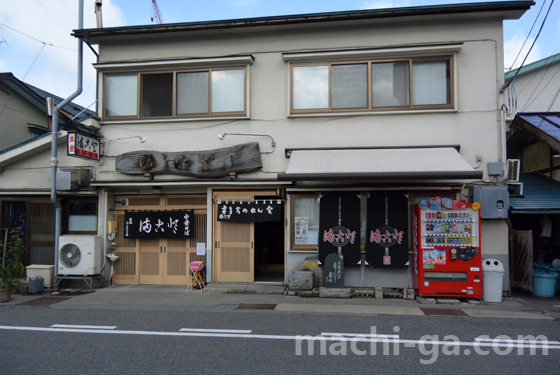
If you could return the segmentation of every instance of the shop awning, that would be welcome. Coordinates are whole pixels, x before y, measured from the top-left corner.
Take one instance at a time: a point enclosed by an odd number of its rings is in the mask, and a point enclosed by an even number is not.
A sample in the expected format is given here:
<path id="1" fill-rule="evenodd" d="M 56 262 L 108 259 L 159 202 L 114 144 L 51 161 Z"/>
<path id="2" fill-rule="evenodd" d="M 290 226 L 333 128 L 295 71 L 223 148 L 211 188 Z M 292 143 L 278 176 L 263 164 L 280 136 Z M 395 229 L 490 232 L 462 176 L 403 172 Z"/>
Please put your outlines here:
<path id="1" fill-rule="evenodd" d="M 510 197 L 510 206 L 512 214 L 560 214 L 560 183 L 548 177 L 539 174 L 521 173 L 520 180 L 523 184 L 523 197 Z"/>
<path id="2" fill-rule="evenodd" d="M 297 149 L 291 150 L 291 156 L 285 173 L 278 175 L 278 180 L 290 181 L 329 180 L 421 180 L 480 179 L 484 176 L 482 170 L 476 170 L 462 157 L 454 146 L 442 147 L 386 148 L 333 149 Z"/>

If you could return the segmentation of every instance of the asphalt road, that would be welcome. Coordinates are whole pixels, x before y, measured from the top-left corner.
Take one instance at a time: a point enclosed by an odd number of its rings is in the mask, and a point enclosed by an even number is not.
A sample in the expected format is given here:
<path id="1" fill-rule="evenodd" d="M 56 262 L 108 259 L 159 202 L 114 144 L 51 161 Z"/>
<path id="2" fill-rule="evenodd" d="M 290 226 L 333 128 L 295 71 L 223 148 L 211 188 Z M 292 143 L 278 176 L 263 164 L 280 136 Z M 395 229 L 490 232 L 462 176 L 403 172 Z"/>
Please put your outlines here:
<path id="1" fill-rule="evenodd" d="M 545 335 L 549 341 L 560 341 L 560 322 L 556 320 L 538 320 L 432 316 L 315 314 L 271 311 L 235 310 L 235 306 L 222 306 L 227 311 L 205 312 L 93 310 L 24 306 L 0 306 L 0 374 L 166 374 L 225 373 L 240 374 L 315 373 L 336 374 L 360 373 L 375 374 L 557 374 L 560 367 L 560 344 L 552 343 L 546 355 L 540 347 L 532 356 L 529 349 L 483 346 L 492 342 L 474 340 L 483 334 L 490 340 L 500 337 L 517 340 L 519 335 Z M 354 338 L 347 335 L 344 342 L 328 333 L 398 335 L 398 340 L 385 344 L 386 354 L 382 342 L 370 343 L 375 336 Z M 308 353 L 308 341 L 301 342 L 301 354 L 297 354 L 297 335 L 323 336 L 325 351 L 321 356 L 321 342 L 315 342 L 313 356 Z M 432 345 L 434 341 L 456 341 L 454 346 Z M 82 328 L 74 326 L 98 326 Z"/>

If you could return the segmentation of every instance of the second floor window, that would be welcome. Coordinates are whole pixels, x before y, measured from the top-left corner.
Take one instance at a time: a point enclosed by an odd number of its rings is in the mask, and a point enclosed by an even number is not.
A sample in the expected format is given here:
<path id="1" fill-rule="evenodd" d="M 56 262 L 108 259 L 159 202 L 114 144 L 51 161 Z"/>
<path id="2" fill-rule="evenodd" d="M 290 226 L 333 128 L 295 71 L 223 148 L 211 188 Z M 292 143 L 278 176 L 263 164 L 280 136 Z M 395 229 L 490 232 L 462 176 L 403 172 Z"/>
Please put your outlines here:
<path id="1" fill-rule="evenodd" d="M 296 64 L 292 65 L 291 80 L 291 113 L 311 113 L 388 110 L 453 108 L 452 57 L 446 58 L 420 58 L 389 61 L 366 61 L 343 63 L 326 63 Z"/>
<path id="2" fill-rule="evenodd" d="M 244 66 L 243 68 L 229 68 L 153 73 L 145 73 L 114 75 L 106 75 L 105 87 L 104 118 L 158 118 L 243 116 L 247 114 L 246 71 Z"/>

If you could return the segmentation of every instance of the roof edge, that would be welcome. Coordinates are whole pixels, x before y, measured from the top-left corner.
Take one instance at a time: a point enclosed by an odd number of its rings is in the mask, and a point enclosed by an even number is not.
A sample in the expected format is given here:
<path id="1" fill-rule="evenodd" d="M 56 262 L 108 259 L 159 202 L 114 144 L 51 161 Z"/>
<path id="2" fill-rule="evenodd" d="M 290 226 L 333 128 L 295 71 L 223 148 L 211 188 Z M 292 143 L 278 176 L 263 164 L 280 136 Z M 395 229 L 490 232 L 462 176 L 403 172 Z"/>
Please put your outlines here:
<path id="1" fill-rule="evenodd" d="M 375 19 L 430 15 L 494 12 L 526 11 L 536 2 L 523 0 L 517 1 L 500 1 L 480 3 L 446 4 L 442 5 L 375 9 L 302 14 L 222 20 L 190 22 L 184 23 L 145 25 L 90 29 L 78 29 L 73 31 L 72 35 L 78 38 L 89 38 L 113 35 L 124 35 L 152 33 L 174 32 L 248 27 L 265 26 L 274 26 L 290 24 L 341 21 L 364 19 Z"/>

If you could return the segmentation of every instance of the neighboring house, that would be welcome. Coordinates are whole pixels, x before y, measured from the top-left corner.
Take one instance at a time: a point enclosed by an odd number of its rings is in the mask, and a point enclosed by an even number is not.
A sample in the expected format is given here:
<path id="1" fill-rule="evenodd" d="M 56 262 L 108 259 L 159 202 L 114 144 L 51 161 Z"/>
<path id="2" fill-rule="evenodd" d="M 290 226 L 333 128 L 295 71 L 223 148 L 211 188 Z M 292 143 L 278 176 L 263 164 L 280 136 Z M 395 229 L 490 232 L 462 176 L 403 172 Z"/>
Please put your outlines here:
<path id="1" fill-rule="evenodd" d="M 507 142 L 508 159 L 520 159 L 520 171 L 542 174 L 554 179 L 560 181 L 560 112 L 525 112 L 518 113 L 512 122 Z"/>
<path id="2" fill-rule="evenodd" d="M 0 73 L 0 135 L 0 151 L 2 151 L 44 134 L 50 131 L 50 121 L 46 111 L 45 99 L 52 96 L 56 105 L 64 99 L 33 86 L 23 82 L 18 79 L 11 73 Z M 61 110 L 60 121 L 61 125 L 82 111 L 81 117 L 95 116 L 95 112 L 84 108 L 73 103 L 70 103 Z"/>
<path id="3" fill-rule="evenodd" d="M 545 262 L 550 263 L 555 259 L 560 257 L 560 238 L 557 234 L 560 227 L 560 112 L 521 112 L 516 115 L 511 124 L 507 145 L 508 159 L 520 159 L 520 179 L 514 194 L 510 199 L 512 228 L 514 229 L 512 255 L 514 263 L 519 262 L 524 263 L 524 267 L 518 265 L 515 269 L 525 271 L 513 278 L 518 285 L 530 289 L 530 285 L 524 285 L 522 281 L 528 278 L 523 275 L 532 275 L 532 262 Z M 520 262 L 528 257 L 530 262 Z"/>
<path id="4" fill-rule="evenodd" d="M 513 69 L 505 74 L 505 79 L 506 83 L 510 83 L 510 88 L 509 97 L 513 100 L 506 105 L 512 107 L 506 121 L 510 124 L 517 113 L 538 112 L 556 112 L 560 111 L 560 99 L 558 99 L 560 83 L 560 54 L 556 54 L 540 60 L 526 65 L 519 69 Z"/>
<path id="5" fill-rule="evenodd" d="M 323 256 L 321 248 L 339 240 L 344 240 L 344 286 L 412 287 L 413 236 L 412 205 L 435 196 L 472 202 L 473 185 L 499 185 L 504 175 L 495 163 L 506 163 L 505 128 L 501 109 L 505 96 L 499 94 L 503 81 L 503 20 L 520 18 L 534 3 L 529 0 L 369 10 L 201 22 L 76 30 L 73 35 L 99 47 L 98 75 L 101 130 L 106 140 L 103 160 L 93 165 L 94 179 L 89 186 L 99 195 L 97 233 L 107 239 L 107 221 L 117 221 L 115 282 L 119 284 L 188 284 L 190 260 L 206 260 L 207 280 L 221 282 L 286 281 L 289 273 Z M 508 265 L 508 222 L 503 219 L 483 219 L 481 233 L 482 257 L 498 258 Z M 393 248 L 372 252 L 369 222 L 378 220 L 380 214 L 395 227 Z M 345 232 L 334 226 L 335 233 L 319 232 L 326 224 L 339 220 Z M 76 165 L 69 159 L 61 160 L 60 165 Z M 503 290 L 510 289 L 506 278 Z"/>
<path id="6" fill-rule="evenodd" d="M 508 159 L 520 159 L 520 178 L 518 184 L 510 184 L 512 195 L 510 202 L 511 207 L 512 239 L 512 258 L 515 270 L 525 270 L 512 276 L 513 284 L 527 289 L 532 289 L 532 262 L 549 262 L 560 257 L 560 239 L 556 235 L 560 226 L 560 186 L 557 181 L 560 181 L 560 101 L 560 54 L 556 54 L 511 71 L 505 74 L 505 81 L 510 84 L 507 95 L 509 108 L 507 142 L 507 151 Z M 544 222 L 550 225 L 552 236 L 542 236 Z"/>
<path id="7" fill-rule="evenodd" d="M 64 99 L 18 80 L 10 73 L 0 73 L 0 146 L 0 228 L 23 227 L 29 251 L 26 260 L 26 264 L 54 264 L 54 208 L 49 198 L 51 185 L 50 152 L 52 133 L 50 127 L 50 119 L 47 113 L 46 98 L 53 97 L 55 106 Z M 74 116 L 79 115 L 76 121 L 93 126 L 98 120 L 94 117 L 95 113 L 73 103 L 69 103 L 60 112 L 58 128 L 60 129 Z M 97 191 L 83 191 L 60 195 L 65 211 L 64 223 L 68 223 L 68 217 L 76 206 L 70 198 L 86 193 L 97 208 Z M 66 156 L 66 131 L 60 130 L 59 138 L 60 146 L 59 166 L 71 168 L 76 165 L 86 167 L 85 163 Z M 90 171 L 92 166 L 86 166 Z"/>

